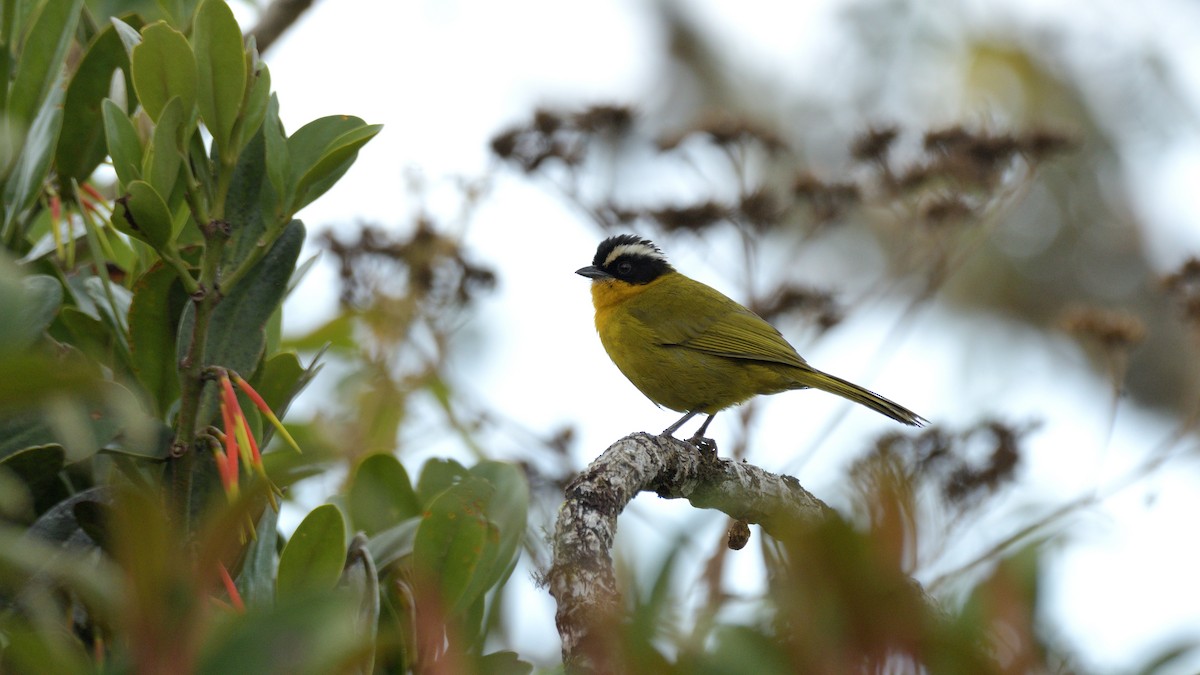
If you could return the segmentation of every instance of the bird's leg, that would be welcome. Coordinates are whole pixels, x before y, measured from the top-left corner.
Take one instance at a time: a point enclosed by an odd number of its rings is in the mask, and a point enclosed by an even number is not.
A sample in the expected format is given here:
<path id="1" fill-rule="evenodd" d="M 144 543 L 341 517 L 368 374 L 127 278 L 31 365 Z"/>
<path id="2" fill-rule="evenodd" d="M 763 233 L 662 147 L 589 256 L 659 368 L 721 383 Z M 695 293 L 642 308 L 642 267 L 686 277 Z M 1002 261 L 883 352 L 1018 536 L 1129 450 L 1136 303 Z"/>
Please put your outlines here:
<path id="1" fill-rule="evenodd" d="M 704 454 L 715 457 L 717 450 L 715 440 L 704 437 L 705 431 L 715 416 L 715 412 L 707 416 L 705 420 L 688 442 L 695 446 Z"/>
<path id="2" fill-rule="evenodd" d="M 686 413 L 683 417 L 663 431 L 661 435 L 664 436 L 673 436 L 674 432 L 676 431 L 684 424 L 697 414 L 700 412 L 697 409 Z M 705 426 L 708 425 L 706 421 Z"/>

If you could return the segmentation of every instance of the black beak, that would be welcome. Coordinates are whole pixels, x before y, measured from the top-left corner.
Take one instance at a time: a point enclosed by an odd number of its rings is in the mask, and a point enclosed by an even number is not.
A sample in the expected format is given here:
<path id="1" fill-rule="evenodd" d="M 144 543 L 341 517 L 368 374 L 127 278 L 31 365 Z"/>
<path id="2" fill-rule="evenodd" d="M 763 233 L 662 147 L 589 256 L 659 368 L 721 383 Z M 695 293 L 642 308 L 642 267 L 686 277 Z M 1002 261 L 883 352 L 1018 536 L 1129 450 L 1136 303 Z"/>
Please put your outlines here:
<path id="1" fill-rule="evenodd" d="M 612 278 L 612 275 L 601 268 L 594 266 L 587 266 L 576 271 L 576 274 L 593 279 L 601 279 Z"/>

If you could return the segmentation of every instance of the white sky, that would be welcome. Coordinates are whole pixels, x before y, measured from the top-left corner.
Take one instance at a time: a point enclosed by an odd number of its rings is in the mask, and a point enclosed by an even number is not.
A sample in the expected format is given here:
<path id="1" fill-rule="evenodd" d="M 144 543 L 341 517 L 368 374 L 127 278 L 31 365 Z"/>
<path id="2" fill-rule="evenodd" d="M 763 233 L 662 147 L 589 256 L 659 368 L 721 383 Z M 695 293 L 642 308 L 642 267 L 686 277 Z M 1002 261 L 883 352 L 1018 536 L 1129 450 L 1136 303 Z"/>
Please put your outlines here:
<path id="1" fill-rule="evenodd" d="M 524 119 L 535 106 L 635 101 L 650 94 L 652 63 L 662 52 L 638 2 L 580 3 L 550 0 L 468 1 L 323 0 L 266 55 L 288 131 L 322 114 L 352 114 L 386 126 L 339 185 L 302 214 L 312 232 L 336 223 L 405 223 L 415 207 L 403 193 L 405 169 L 417 166 L 434 185 L 454 175 L 477 176 L 488 166 L 488 139 L 507 124 Z M 629 430 L 664 428 L 676 415 L 651 406 L 611 367 L 595 336 L 586 282 L 571 273 L 588 262 L 597 242 L 596 232 L 535 185 L 513 177 L 500 179 L 467 235 L 469 246 L 502 274 L 499 292 L 485 302 L 467 336 L 481 347 L 458 362 L 459 375 L 485 400 L 529 428 L 544 431 L 563 424 L 579 424 L 581 465 Z M 1062 402 L 1086 400 L 1085 391 L 1105 390 L 1071 343 L 981 316 L 969 323 L 935 307 L 925 312 L 889 364 L 865 385 L 895 397 L 939 423 L 960 427 L 988 406 L 1006 410 L 1015 419 L 1051 418 L 1034 436 L 1014 509 L 1059 504 L 1125 471 L 1146 447 L 1146 429 L 1162 429 L 1167 421 L 1124 407 L 1109 442 L 1103 404 L 1086 411 L 1063 409 Z M 1054 560 L 1046 577 L 1048 619 L 1089 670 L 1116 672 L 1133 668 L 1178 640 L 1200 638 L 1200 556 L 1195 535 L 1195 514 L 1200 513 L 1195 459 L 1183 461 L 1069 521 L 1069 544 Z M 779 62 L 801 63 L 831 46 L 830 19 L 846 2 L 713 2 L 691 4 L 737 48 L 739 61 L 763 73 Z M 1026 2 L 1008 5 L 1010 16 L 1082 16 L 1123 22 L 1122 39 L 1172 41 L 1193 111 L 1200 106 L 1200 23 L 1195 5 L 1159 0 L 1134 13 L 1124 2 Z M 1144 214 L 1170 234 L 1157 252 L 1165 267 L 1177 264 L 1181 253 L 1200 251 L 1200 232 L 1191 203 L 1200 182 L 1200 137 L 1194 131 L 1171 151 L 1137 168 L 1132 193 L 1145 195 Z M 804 355 L 821 368 L 855 380 L 893 318 L 886 309 L 856 316 L 838 331 L 835 350 L 828 339 Z M 777 439 L 794 437 L 797 419 L 824 420 L 845 405 L 835 398 L 806 392 L 773 397 L 764 408 L 759 436 L 762 447 L 784 447 Z M 516 648 L 525 656 L 551 663 L 558 654 L 551 598 L 529 586 Z M 654 524 L 665 513 L 701 528 L 721 528 L 721 517 L 643 496 L 621 520 L 621 540 L 655 535 Z M 293 331 L 312 325 L 334 307 L 331 270 L 318 268 L 286 308 Z M 992 349 L 1013 356 L 1012 372 L 1024 373 L 1020 399 L 1011 400 L 1011 380 L 962 383 L 963 364 Z M 797 475 L 816 494 L 838 504 L 841 458 L 818 456 Z M 829 444 L 859 446 L 888 423 L 866 411 L 853 411 Z M 543 251 L 538 260 L 561 260 L 561 282 L 546 283 L 546 268 L 511 263 L 520 249 Z M 709 265 L 681 250 L 672 257 L 677 267 L 720 287 L 722 279 L 703 277 Z M 788 470 L 790 457 L 765 453 L 753 459 L 769 469 Z M 1014 526 L 1012 518 L 993 524 L 1002 533 Z M 1194 661 L 1168 673 L 1195 672 Z M 721 417 L 711 431 L 721 437 Z"/>

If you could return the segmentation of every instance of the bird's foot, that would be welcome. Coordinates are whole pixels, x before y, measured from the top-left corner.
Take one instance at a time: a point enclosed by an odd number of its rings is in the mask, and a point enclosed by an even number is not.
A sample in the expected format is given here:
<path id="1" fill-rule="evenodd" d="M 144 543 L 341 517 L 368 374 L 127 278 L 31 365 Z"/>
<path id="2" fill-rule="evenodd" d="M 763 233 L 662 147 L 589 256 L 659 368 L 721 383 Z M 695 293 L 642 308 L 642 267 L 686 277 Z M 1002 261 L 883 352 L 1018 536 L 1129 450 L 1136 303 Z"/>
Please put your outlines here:
<path id="1" fill-rule="evenodd" d="M 697 448 L 701 455 L 711 458 L 717 457 L 717 445 L 714 439 L 701 436 L 697 434 L 693 437 L 689 438 L 687 442 Z"/>

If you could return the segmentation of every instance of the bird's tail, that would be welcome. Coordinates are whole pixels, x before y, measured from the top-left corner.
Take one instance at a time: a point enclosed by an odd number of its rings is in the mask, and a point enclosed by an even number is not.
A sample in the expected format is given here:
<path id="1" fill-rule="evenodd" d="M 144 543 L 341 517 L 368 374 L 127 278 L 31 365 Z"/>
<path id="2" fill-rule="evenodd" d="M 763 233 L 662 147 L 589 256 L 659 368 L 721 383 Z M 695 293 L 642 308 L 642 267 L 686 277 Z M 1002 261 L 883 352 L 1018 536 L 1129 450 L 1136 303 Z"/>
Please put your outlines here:
<path id="1" fill-rule="evenodd" d="M 839 396 L 864 406 L 904 424 L 919 427 L 927 423 L 926 419 L 906 408 L 888 399 L 855 384 L 830 374 L 814 369 L 808 369 L 803 377 L 797 379 L 805 386 L 822 390 Z"/>

